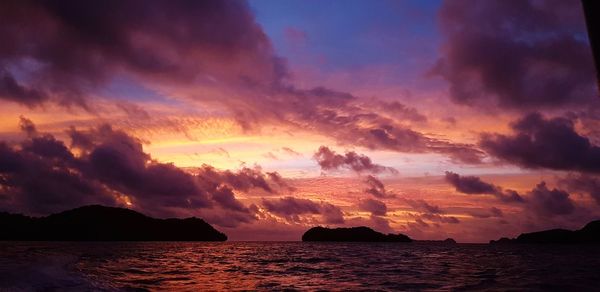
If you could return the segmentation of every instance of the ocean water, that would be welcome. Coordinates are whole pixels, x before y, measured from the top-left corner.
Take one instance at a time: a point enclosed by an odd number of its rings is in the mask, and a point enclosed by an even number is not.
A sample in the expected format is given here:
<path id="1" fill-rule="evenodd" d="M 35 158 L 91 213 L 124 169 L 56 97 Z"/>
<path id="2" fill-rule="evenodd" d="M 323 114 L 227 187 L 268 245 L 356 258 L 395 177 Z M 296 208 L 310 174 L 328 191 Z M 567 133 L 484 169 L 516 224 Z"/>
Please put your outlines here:
<path id="1" fill-rule="evenodd" d="M 431 243 L 313 243 L 295 242 L 104 242 L 85 243 L 65 242 L 0 242 L 0 291 L 61 290 L 187 290 L 191 291 L 246 290 L 352 290 L 375 291 L 420 290 L 483 290 L 600 291 L 600 247 L 586 246 L 487 245 L 479 244 L 446 245 Z"/>

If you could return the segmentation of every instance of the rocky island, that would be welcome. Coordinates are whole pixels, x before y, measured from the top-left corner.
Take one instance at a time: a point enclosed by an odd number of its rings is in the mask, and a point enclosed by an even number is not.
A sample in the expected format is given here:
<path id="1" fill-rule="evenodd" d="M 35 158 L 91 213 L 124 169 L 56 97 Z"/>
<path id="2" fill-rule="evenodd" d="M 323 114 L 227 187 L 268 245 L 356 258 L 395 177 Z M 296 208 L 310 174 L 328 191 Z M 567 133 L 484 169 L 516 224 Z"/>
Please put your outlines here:
<path id="1" fill-rule="evenodd" d="M 342 242 L 412 242 L 412 239 L 405 235 L 401 234 L 384 234 L 373 230 L 372 228 L 364 227 L 336 228 L 314 227 L 305 232 L 302 237 L 302 241 L 319 241 Z"/>
<path id="2" fill-rule="evenodd" d="M 198 218 L 174 219 L 158 219 L 150 217 L 129 209 L 92 205 L 78 208 L 47 216 L 38 218 L 4 212 L 0 213 L 0 240 L 47 241 L 223 241 L 227 240 L 227 236 L 214 228 L 203 220 Z"/>
<path id="3" fill-rule="evenodd" d="M 529 233 L 524 233 L 513 239 L 510 239 L 505 237 L 498 240 L 491 240 L 490 244 L 524 243 L 541 244 L 600 244 L 600 220 L 589 222 L 581 229 L 573 231 L 564 229 L 554 229 Z"/>
<path id="4" fill-rule="evenodd" d="M 452 238 L 448 238 L 444 240 L 414 240 L 414 242 L 419 243 L 429 243 L 442 244 L 453 245 L 458 243 Z"/>

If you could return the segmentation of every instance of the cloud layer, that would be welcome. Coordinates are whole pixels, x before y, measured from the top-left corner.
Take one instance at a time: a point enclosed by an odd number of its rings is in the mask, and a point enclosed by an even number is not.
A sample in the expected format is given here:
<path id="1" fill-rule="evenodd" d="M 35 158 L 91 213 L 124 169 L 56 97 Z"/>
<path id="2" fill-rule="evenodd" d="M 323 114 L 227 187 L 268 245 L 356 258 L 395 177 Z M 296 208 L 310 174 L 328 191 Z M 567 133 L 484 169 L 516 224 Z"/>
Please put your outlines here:
<path id="1" fill-rule="evenodd" d="M 371 175 L 368 175 L 364 181 L 365 183 L 368 187 L 364 190 L 366 193 L 371 195 L 377 198 L 391 198 L 396 196 L 395 194 L 386 190 L 385 186 L 380 180 L 375 177 Z"/>
<path id="2" fill-rule="evenodd" d="M 576 132 L 572 121 L 565 118 L 552 118 L 548 119 L 539 113 L 533 113 L 526 116 L 512 124 L 514 135 L 484 134 L 480 141 L 480 146 L 492 155 L 508 162 L 527 168 L 545 168 L 559 170 L 569 170 L 595 173 L 600 172 L 600 147 L 594 144 L 586 137 L 582 136 Z"/>
<path id="3" fill-rule="evenodd" d="M 317 203 L 311 200 L 291 197 L 290 196 L 282 198 L 269 200 L 263 199 L 262 203 L 266 210 L 272 213 L 283 217 L 292 222 L 300 222 L 301 220 L 299 216 L 309 214 L 322 216 L 324 223 L 333 224 L 339 224 L 344 223 L 344 219 L 343 214 L 340 208 L 329 203 L 323 202 Z"/>
<path id="4" fill-rule="evenodd" d="M 273 124 L 288 126 L 331 137 L 341 144 L 354 145 L 372 149 L 416 153 L 438 153 L 447 156 L 455 162 L 480 163 L 484 154 L 473 145 L 454 143 L 415 131 L 409 126 L 413 123 L 424 123 L 427 119 L 423 114 L 398 102 L 391 102 L 385 107 L 391 114 L 377 113 L 382 101 L 362 99 L 346 92 L 320 87 L 301 89 L 292 85 L 285 62 L 275 54 L 269 39 L 255 20 L 252 12 L 245 1 L 224 2 L 210 0 L 199 3 L 181 0 L 165 2 L 157 1 L 107 1 L 100 4 L 84 5 L 76 1 L 56 2 L 33 1 L 0 3 L 0 37 L 7 45 L 0 48 L 0 98 L 17 102 L 32 107 L 49 101 L 68 106 L 77 105 L 92 111 L 96 110 L 88 103 L 97 91 L 108 88 L 114 81 L 130 80 L 140 86 L 158 90 L 181 100 L 192 100 L 226 109 L 242 128 L 247 131 Z"/>
<path id="5" fill-rule="evenodd" d="M 572 214 L 576 209 L 575 203 L 571 198 L 569 192 L 555 188 L 549 189 L 544 181 L 538 184 L 524 196 L 519 195 L 516 191 L 510 190 L 502 191 L 501 187 L 482 181 L 479 177 L 473 176 L 461 176 L 455 173 L 450 172 L 446 172 L 446 181 L 455 187 L 458 192 L 469 194 L 488 194 L 493 195 L 505 203 L 522 203 L 520 206 L 536 215 L 543 217 L 552 217 Z M 491 213 L 498 213 L 496 210 Z"/>
<path id="6" fill-rule="evenodd" d="M 523 198 L 516 192 L 512 190 L 504 190 L 500 187 L 483 181 L 478 177 L 474 176 L 461 176 L 455 173 L 446 171 L 445 176 L 445 180 L 455 187 L 456 191 L 467 194 L 485 194 L 492 195 L 504 202 L 523 202 Z"/>
<path id="7" fill-rule="evenodd" d="M 5 44 L 0 49 L 0 97 L 33 106 L 49 99 L 65 104 L 77 104 L 85 106 L 86 93 L 91 89 L 106 85 L 114 75 L 128 74 L 134 77 L 169 83 L 191 82 L 206 83 L 222 82 L 230 84 L 262 83 L 281 79 L 285 74 L 282 63 L 273 56 L 269 40 L 258 25 L 245 2 L 200 1 L 105 1 L 101 3 L 83 3 L 76 1 L 49 2 L 48 1 L 11 1 L 0 3 L 0 37 Z M 17 80 L 16 75 L 25 76 Z"/>
<path id="8" fill-rule="evenodd" d="M 337 170 L 341 168 L 346 168 L 359 173 L 363 172 L 378 173 L 386 171 L 393 173 L 397 173 L 397 170 L 391 167 L 387 167 L 373 163 L 369 157 L 365 155 L 359 154 L 353 151 L 347 152 L 344 154 L 339 154 L 325 146 L 321 146 L 313 156 L 321 168 L 321 169 L 326 171 L 331 170 Z"/>
<path id="9" fill-rule="evenodd" d="M 595 95 L 593 58 L 586 37 L 586 30 L 581 3 L 572 3 L 564 1 L 509 1 L 499 0 L 480 2 L 461 0 L 449 0 L 443 2 L 439 15 L 440 28 L 446 38 L 442 48 L 443 55 L 438 62 L 433 72 L 449 82 L 451 95 L 454 101 L 463 104 L 479 105 L 493 103 L 504 107 L 521 109 L 526 108 L 555 107 L 567 104 L 573 105 L 586 100 L 591 100 Z"/>
<path id="10" fill-rule="evenodd" d="M 122 131 L 115 130 L 109 124 L 83 131 L 72 128 L 66 132 L 72 140 L 70 148 L 50 134 L 38 133 L 32 121 L 22 118 L 21 127 L 29 137 L 16 145 L 0 142 L 0 206 L 5 210 L 35 214 L 45 214 L 88 204 L 120 205 L 132 207 L 143 212 L 162 217 L 167 216 L 191 214 L 202 214 L 207 220 L 226 226 L 230 226 L 254 220 L 254 212 L 236 199 L 234 191 L 247 192 L 251 190 L 261 190 L 267 193 L 276 193 L 275 187 L 282 185 L 283 179 L 276 173 L 266 174 L 257 169 L 243 168 L 236 172 L 218 170 L 206 164 L 192 174 L 169 163 L 160 163 L 144 152 L 141 141 Z M 211 220 L 211 215 L 216 211 L 229 220 Z"/>

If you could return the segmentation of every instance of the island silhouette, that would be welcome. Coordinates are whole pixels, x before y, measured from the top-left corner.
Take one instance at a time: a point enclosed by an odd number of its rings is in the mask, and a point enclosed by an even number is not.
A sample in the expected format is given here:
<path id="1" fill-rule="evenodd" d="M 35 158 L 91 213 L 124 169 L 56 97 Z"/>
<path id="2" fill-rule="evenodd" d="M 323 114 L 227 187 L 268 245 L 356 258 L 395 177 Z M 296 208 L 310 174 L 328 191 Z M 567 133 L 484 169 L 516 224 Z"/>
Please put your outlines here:
<path id="1" fill-rule="evenodd" d="M 583 228 L 578 230 L 554 229 L 528 233 L 522 233 L 517 237 L 512 239 L 504 237 L 497 240 L 491 240 L 490 244 L 519 243 L 548 244 L 596 244 L 600 243 L 600 219 L 586 224 Z"/>
<path id="2" fill-rule="evenodd" d="M 29 241 L 227 241 L 227 236 L 203 220 L 195 217 L 182 219 L 173 218 L 165 219 L 159 219 L 150 217 L 130 209 L 97 205 L 89 205 L 62 212 L 44 217 L 31 217 L 20 214 L 13 214 L 5 212 L 0 212 L 0 240 Z M 364 226 L 354 227 L 329 228 L 319 226 L 308 229 L 302 236 L 302 241 L 311 242 L 407 242 L 453 244 L 457 243 L 451 238 L 444 240 L 415 240 L 404 234 L 385 234 Z M 600 219 L 589 223 L 579 230 L 554 229 L 520 234 L 517 238 L 508 238 L 504 237 L 497 240 L 491 240 L 489 244 L 513 244 L 518 243 L 541 244 L 600 244 Z"/>
<path id="3" fill-rule="evenodd" d="M 302 241 L 319 241 L 342 242 L 412 242 L 413 240 L 409 237 L 403 234 L 384 234 L 367 227 L 362 226 L 360 227 L 340 228 L 336 228 L 314 227 L 305 232 L 302 237 Z"/>
<path id="4" fill-rule="evenodd" d="M 47 241 L 223 241 L 227 240 L 227 236 L 214 228 L 203 220 L 195 217 L 182 219 L 156 219 L 129 209 L 96 205 L 89 205 L 43 217 L 30 217 L 19 214 L 12 214 L 0 211 L 0 240 Z"/>
<path id="5" fill-rule="evenodd" d="M 414 240 L 413 238 L 413 242 L 422 243 L 435 243 L 448 244 L 453 245 L 458 243 L 452 238 L 448 238 L 444 240 Z"/>

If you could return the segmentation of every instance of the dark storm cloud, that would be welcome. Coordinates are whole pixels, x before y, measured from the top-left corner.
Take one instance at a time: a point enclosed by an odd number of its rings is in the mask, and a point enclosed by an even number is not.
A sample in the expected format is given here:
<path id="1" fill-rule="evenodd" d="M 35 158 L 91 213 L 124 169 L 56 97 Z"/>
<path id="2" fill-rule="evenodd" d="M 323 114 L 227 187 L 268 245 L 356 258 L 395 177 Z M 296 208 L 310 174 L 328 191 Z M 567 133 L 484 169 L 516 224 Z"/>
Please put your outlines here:
<path id="1" fill-rule="evenodd" d="M 356 145 L 375 150 L 387 150 L 411 153 L 438 153 L 448 156 L 452 161 L 473 164 L 481 163 L 484 154 L 473 145 L 453 143 L 429 137 L 400 124 L 398 120 L 387 118 L 373 112 L 351 106 L 348 104 L 325 110 L 317 108 L 311 114 L 312 127 L 316 127 L 321 132 L 326 133 L 344 144 Z"/>
<path id="2" fill-rule="evenodd" d="M 422 219 L 426 219 L 433 222 L 442 223 L 457 224 L 461 222 L 458 218 L 451 216 L 445 216 L 437 214 L 429 213 L 421 213 L 421 214 L 417 216 L 422 220 Z"/>
<path id="3" fill-rule="evenodd" d="M 12 101 L 20 103 L 30 107 L 39 104 L 48 99 L 48 97 L 45 93 L 33 88 L 29 88 L 19 83 L 11 74 L 0 68 L 0 98 L 6 99 Z"/>
<path id="4" fill-rule="evenodd" d="M 88 152 L 84 152 L 83 159 L 88 158 L 88 170 L 94 176 L 125 194 L 130 194 L 139 199 L 139 204 L 148 209 L 157 206 L 166 207 L 197 208 L 210 207 L 215 203 L 225 209 L 244 212 L 249 212 L 234 196 L 233 189 L 245 192 L 255 188 L 261 189 L 269 193 L 275 192 L 267 180 L 268 176 L 262 173 L 259 169 L 243 168 L 236 172 L 228 170 L 220 171 L 208 165 L 204 165 L 198 169 L 196 175 L 192 175 L 171 164 L 159 163 L 152 160 L 149 155 L 143 152 L 141 142 L 123 132 L 112 130 L 108 125 L 88 133 L 88 140 L 92 140 L 93 148 Z M 101 141 L 93 141 L 99 137 Z"/>
<path id="5" fill-rule="evenodd" d="M 423 212 L 433 214 L 440 214 L 444 213 L 439 206 L 430 204 L 424 200 L 420 199 L 416 200 L 403 198 L 402 200 L 414 209 Z"/>
<path id="6" fill-rule="evenodd" d="M 490 209 L 490 213 L 492 217 L 503 217 L 504 215 L 502 210 L 498 208 L 494 207 L 491 207 Z"/>
<path id="7" fill-rule="evenodd" d="M 528 199 L 531 209 L 540 215 L 545 216 L 565 215 L 570 214 L 575 210 L 575 206 L 573 202 L 570 198 L 570 194 L 564 191 L 555 188 L 551 190 L 547 188 L 545 182 L 540 182 L 533 190 L 529 192 Z"/>
<path id="8" fill-rule="evenodd" d="M 322 209 L 321 213 L 325 223 L 332 224 L 343 224 L 345 221 L 342 210 L 339 207 L 329 203 L 321 203 L 321 207 Z"/>
<path id="9" fill-rule="evenodd" d="M 131 196 L 135 205 L 139 205 L 144 209 L 151 209 L 173 207 L 193 208 L 208 207 L 212 205 L 209 194 L 199 186 L 194 177 L 171 164 L 164 164 L 151 161 L 151 157 L 143 151 L 141 141 L 120 131 L 114 130 L 108 124 L 95 129 L 85 132 L 75 130 L 71 132 L 72 137 L 85 138 L 87 148 L 83 148 L 83 152 L 81 158 L 82 172 L 89 176 L 97 179 L 119 192 Z M 73 138 L 73 142 L 75 145 L 77 140 Z"/>
<path id="10" fill-rule="evenodd" d="M 367 193 L 373 195 L 373 196 L 378 198 L 395 197 L 395 194 L 387 191 L 384 184 L 378 179 L 372 175 L 368 175 L 365 180 L 364 182 L 367 184 L 368 188 L 364 190 Z"/>
<path id="11" fill-rule="evenodd" d="M 326 223 L 336 224 L 340 224 L 344 222 L 343 214 L 340 208 L 329 203 L 322 202 L 318 203 L 310 200 L 291 197 L 290 196 L 282 198 L 269 200 L 263 199 L 262 203 L 266 210 L 272 213 L 283 217 L 290 221 L 299 222 L 299 215 L 313 214 L 314 215 L 321 215 Z"/>
<path id="12" fill-rule="evenodd" d="M 495 207 L 491 207 L 490 209 L 480 210 L 474 210 L 467 212 L 469 215 L 475 218 L 484 218 L 482 219 L 489 218 L 500 218 L 504 216 L 502 210 Z"/>
<path id="13" fill-rule="evenodd" d="M 245 206 L 238 200 L 236 199 L 232 189 L 229 186 L 221 185 L 213 189 L 211 193 L 212 193 L 211 198 L 215 201 L 221 206 L 226 209 L 231 210 L 237 211 L 245 213 L 249 213 L 249 209 Z"/>
<path id="14" fill-rule="evenodd" d="M 381 201 L 369 198 L 365 199 L 363 199 L 359 201 L 358 206 L 360 210 L 369 212 L 373 215 L 378 216 L 385 216 L 387 212 L 387 207 L 385 203 Z"/>
<path id="15" fill-rule="evenodd" d="M 410 215 L 415 218 L 415 222 L 425 227 L 430 225 L 423 220 L 429 221 L 435 224 L 442 223 L 456 224 L 460 223 L 460 220 L 454 216 L 444 215 L 445 211 L 440 208 L 439 206 L 431 204 L 426 201 L 422 199 L 414 199 L 400 198 L 400 200 L 407 204 L 413 209 L 420 213 L 411 213 Z"/>
<path id="16" fill-rule="evenodd" d="M 296 190 L 293 186 L 289 185 L 287 181 L 277 172 L 266 172 L 265 174 L 268 179 L 274 184 L 278 186 L 279 188 L 286 189 L 290 191 Z"/>
<path id="17" fill-rule="evenodd" d="M 516 192 L 512 190 L 504 190 L 500 187 L 483 181 L 477 176 L 461 176 L 455 173 L 447 171 L 445 174 L 445 180 L 455 187 L 456 191 L 467 194 L 487 194 L 492 195 L 504 202 L 523 202 L 523 198 Z"/>
<path id="18" fill-rule="evenodd" d="M 229 170 L 222 171 L 218 170 L 211 166 L 207 165 L 204 165 L 198 169 L 198 174 L 203 182 L 209 185 L 217 186 L 223 183 L 235 189 L 246 192 L 253 188 L 261 189 L 268 193 L 276 193 L 271 184 L 269 184 L 268 180 L 278 185 L 285 187 L 287 186 L 281 176 L 276 172 L 266 174 L 259 168 L 252 168 L 244 167 L 237 172 L 233 172 Z"/>
<path id="19" fill-rule="evenodd" d="M 398 173 L 394 168 L 382 166 L 383 165 L 374 164 L 368 156 L 357 153 L 353 151 L 347 152 L 344 154 L 339 154 L 325 146 L 321 146 L 313 156 L 323 171 L 324 170 L 337 170 L 341 168 L 346 168 L 359 173 L 362 172 L 378 173 L 386 171 L 393 173 Z"/>
<path id="20" fill-rule="evenodd" d="M 565 185 L 570 191 L 581 192 L 585 193 L 591 197 L 600 206 L 600 178 L 594 176 L 583 174 L 578 174 L 576 175 L 570 175 L 560 180 L 561 183 Z"/>
<path id="21" fill-rule="evenodd" d="M 457 191 L 469 194 L 488 194 L 493 195 L 500 200 L 507 203 L 519 203 L 526 210 L 532 211 L 537 215 L 543 217 L 547 217 L 567 215 L 571 214 L 576 209 L 576 205 L 571 199 L 569 193 L 563 190 L 557 189 L 549 189 L 543 181 L 536 185 L 531 191 L 527 192 L 526 196 L 522 196 L 515 191 L 511 190 L 503 191 L 501 187 L 484 182 L 479 177 L 471 176 L 463 176 L 450 172 L 446 172 L 446 180 L 451 184 L 455 186 Z M 501 211 L 499 210 L 492 210 L 492 214 L 502 215 Z"/>
<path id="22" fill-rule="evenodd" d="M 388 150 L 402 152 L 419 153 L 432 152 L 444 154 L 457 161 L 469 161 L 469 163 L 476 163 L 480 161 L 482 154 L 473 145 L 461 144 L 454 144 L 432 138 L 411 129 L 402 123 L 411 119 L 403 116 L 396 116 L 392 118 L 373 111 L 374 104 L 364 104 L 360 98 L 347 93 L 335 91 L 324 88 L 317 88 L 310 90 L 302 90 L 287 86 L 283 89 L 279 88 L 265 100 L 253 100 L 245 108 L 254 111 L 251 116 L 256 118 L 254 122 L 246 115 L 241 115 L 247 125 L 270 118 L 280 121 L 285 118 L 284 123 L 311 130 L 332 137 L 342 144 L 347 145 L 355 145 L 375 150 Z M 264 108 L 274 109 L 268 113 L 262 112 Z M 263 103 L 257 108 L 257 103 Z"/>
<path id="23" fill-rule="evenodd" d="M 97 177 L 120 188 L 123 193 L 129 194 L 139 192 L 148 202 L 150 197 L 165 198 L 167 205 L 197 207 L 209 206 L 211 197 L 223 207 L 229 209 L 240 210 L 239 204 L 232 203 L 232 196 L 231 189 L 246 192 L 253 188 L 259 188 L 270 193 L 275 192 L 266 180 L 267 176 L 258 169 L 253 169 L 245 167 L 236 172 L 228 170 L 220 171 L 208 165 L 204 165 L 197 170 L 197 175 L 193 176 L 171 164 L 158 163 L 151 160 L 150 156 L 143 152 L 141 142 L 123 132 L 114 130 L 109 126 L 103 126 L 86 133 L 74 130 L 69 131 L 74 145 L 85 145 L 82 158 L 89 161 L 87 170 Z M 165 180 L 171 182 L 165 184 Z M 170 196 L 175 193 L 179 195 Z"/>
<path id="24" fill-rule="evenodd" d="M 102 185 L 96 181 L 88 179 L 79 173 L 72 171 L 67 163 L 61 160 L 46 156 L 42 156 L 26 150 L 19 150 L 0 141 L 0 197 L 4 198 L 0 203 L 2 209 L 15 212 L 23 212 L 31 214 L 44 214 L 89 204 L 104 204 L 113 205 L 117 202 Z M 59 140 L 48 141 L 56 144 L 54 148 L 59 149 L 64 146 Z"/>
<path id="25" fill-rule="evenodd" d="M 453 185 L 458 192 L 469 194 L 492 194 L 497 192 L 498 188 L 491 184 L 481 181 L 480 177 L 472 176 L 461 176 L 455 173 L 446 171 L 445 176 L 446 181 Z"/>
<path id="26" fill-rule="evenodd" d="M 307 199 L 302 199 L 291 197 L 286 197 L 284 198 L 271 200 L 263 199 L 263 206 L 270 212 L 281 215 L 287 215 L 310 214 L 320 214 L 320 206 L 319 204 Z"/>
<path id="27" fill-rule="evenodd" d="M 439 206 L 431 204 L 424 200 L 418 198 L 417 200 L 400 197 L 399 200 L 405 203 L 417 212 L 409 214 L 414 217 L 417 222 L 429 226 L 424 220 L 436 223 L 445 223 L 454 224 L 461 223 L 459 219 L 453 216 L 443 215 L 445 213 Z M 380 218 L 380 220 L 387 220 L 378 216 L 385 216 L 387 212 L 387 206 L 385 203 L 375 199 L 367 198 L 359 201 L 358 206 L 360 210 L 371 212 L 371 218 L 373 219 Z M 369 175 L 364 182 L 371 187 L 364 191 L 378 198 L 388 198 L 397 197 L 394 193 L 387 192 L 383 183 L 373 176 Z"/>
<path id="28" fill-rule="evenodd" d="M 36 125 L 23 117 L 21 123 L 23 131 L 33 133 L 18 145 L 9 145 L 0 141 L 0 207 L 5 210 L 40 215 L 89 204 L 124 205 L 128 201 L 132 202 L 132 207 L 143 212 L 161 217 L 182 214 L 200 214 L 213 223 L 225 226 L 234 226 L 240 223 L 255 220 L 254 211 L 235 198 L 234 190 L 244 192 L 257 188 L 269 193 L 275 193 L 270 183 L 281 184 L 285 181 L 276 173 L 265 174 L 258 168 L 243 168 L 238 171 L 220 171 L 206 165 L 196 170 L 195 174 L 184 171 L 172 164 L 157 162 L 148 154 L 143 151 L 142 142 L 122 131 L 113 129 L 109 124 L 83 131 L 72 128 L 67 132 L 72 138 L 71 149 L 51 135 L 34 131 Z M 330 220 L 335 221 L 335 210 L 323 205 L 322 212 Z M 73 155 L 74 149 L 78 155 Z"/>
<path id="29" fill-rule="evenodd" d="M 79 1 L 9 1 L 0 3 L 0 37 L 3 41 L 0 47 L 0 64 L 3 70 L 0 76 L 0 96 L 28 105 L 35 105 L 47 99 L 49 95 L 59 95 L 64 103 L 80 102 L 80 95 L 90 87 L 101 85 L 109 80 L 114 73 L 125 72 L 146 78 L 182 82 L 211 78 L 237 83 L 259 83 L 279 79 L 284 75 L 283 66 L 273 55 L 269 41 L 255 20 L 247 4 L 243 1 L 140 1 L 136 0 L 120 1 L 104 1 L 100 3 L 83 3 Z M 23 65 L 43 89 L 34 89 L 18 83 L 8 69 Z M 219 70 L 218 66 L 231 66 L 232 70 Z M 261 75 L 253 74 L 255 68 L 261 70 Z"/>
<path id="30" fill-rule="evenodd" d="M 71 162 L 74 158 L 73 154 L 69 150 L 62 142 L 57 140 L 51 135 L 44 134 L 39 136 L 35 124 L 30 120 L 22 116 L 21 115 L 19 125 L 21 130 L 30 138 L 22 142 L 21 145 L 22 150 L 47 158 L 61 159 L 64 162 Z"/>
<path id="31" fill-rule="evenodd" d="M 559 170 L 570 170 L 595 173 L 600 172 L 600 147 L 592 144 L 588 138 L 577 133 L 571 120 L 564 118 L 555 118 L 547 119 L 538 113 L 532 113 L 512 124 L 514 135 L 485 134 L 481 137 L 480 145 L 491 155 L 526 168 L 545 168 Z"/>
<path id="32" fill-rule="evenodd" d="M 95 178 L 119 192 L 133 197 L 136 205 L 141 205 L 143 209 L 147 209 L 171 207 L 187 207 L 191 208 L 208 207 L 212 204 L 208 193 L 200 188 L 194 177 L 171 164 L 165 164 L 152 161 L 150 156 L 143 151 L 141 141 L 120 131 L 114 130 L 109 125 L 105 125 L 85 133 L 79 131 L 80 135 L 87 136 L 87 140 L 92 142 L 88 149 L 84 149 L 80 159 L 82 173 Z"/>
<path id="33" fill-rule="evenodd" d="M 461 221 L 457 218 L 453 216 L 450 216 L 424 212 L 425 213 L 409 213 L 408 215 L 414 218 L 415 222 L 416 223 L 423 227 L 429 227 L 431 224 L 438 227 L 442 224 L 459 224 Z M 425 221 L 430 221 L 428 222 Z"/>
<path id="34" fill-rule="evenodd" d="M 20 116 L 20 120 L 19 125 L 20 129 L 30 137 L 36 134 L 38 132 L 37 131 L 36 127 L 32 121 L 22 116 Z"/>
<path id="35" fill-rule="evenodd" d="M 556 107 L 566 104 L 576 104 L 587 99 L 591 100 L 595 95 L 594 79 L 595 73 L 591 51 L 586 39 L 586 30 L 581 2 L 553 0 L 542 1 L 500 0 L 487 1 L 449 0 L 443 3 L 439 15 L 440 27 L 446 39 L 442 46 L 442 57 L 433 70 L 434 74 L 440 75 L 450 83 L 450 94 L 456 102 L 464 104 L 479 104 L 491 99 L 500 106 L 512 108 L 537 108 L 541 106 Z"/>
<path id="36" fill-rule="evenodd" d="M 341 144 L 362 146 L 371 149 L 416 153 L 437 153 L 448 156 L 452 161 L 464 163 L 480 163 L 484 154 L 473 145 L 452 143 L 434 138 L 410 129 L 405 122 L 424 122 L 426 117 L 414 109 L 393 101 L 388 108 L 393 112 L 383 116 L 372 109 L 379 107 L 348 93 L 320 87 L 309 89 L 298 89 L 289 83 L 286 64 L 275 54 L 270 41 L 255 20 L 252 12 L 245 1 L 194 1 L 178 0 L 172 1 L 110 0 L 99 3 L 83 3 L 79 1 L 10 1 L 0 2 L 0 73 L 0 98 L 16 101 L 29 106 L 34 106 L 48 100 L 66 106 L 77 105 L 93 111 L 88 100 L 100 89 L 105 89 L 113 80 L 128 80 L 152 88 L 158 86 L 167 88 L 174 96 L 219 104 L 225 107 L 243 129 L 249 131 L 267 124 L 283 124 L 331 137 Z M 132 117 L 147 118 L 148 114 L 124 103 L 117 103 L 118 107 Z M 197 94 L 206 90 L 216 94 Z"/>
<path id="37" fill-rule="evenodd" d="M 38 155 L 45 158 L 52 159 L 59 159 L 65 162 L 73 161 L 74 157 L 70 150 L 60 141 L 56 140 L 53 136 L 49 135 L 38 135 L 40 136 L 33 137 L 21 143 L 22 150 L 28 152 Z"/>
<path id="38" fill-rule="evenodd" d="M 406 120 L 414 122 L 423 123 L 427 122 L 427 117 L 420 113 L 414 108 L 409 107 L 396 101 L 391 102 L 380 102 L 380 109 L 388 113 L 392 116 L 398 118 L 402 120 Z"/>

